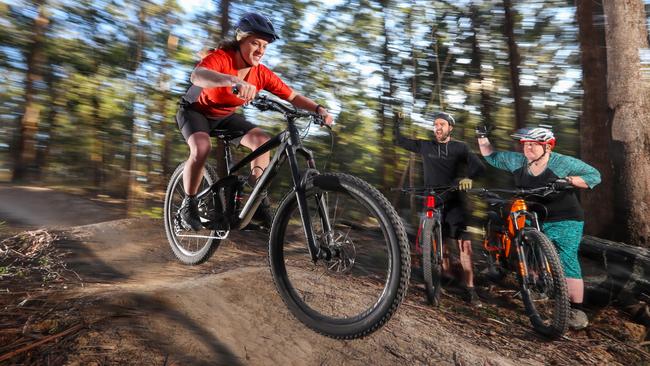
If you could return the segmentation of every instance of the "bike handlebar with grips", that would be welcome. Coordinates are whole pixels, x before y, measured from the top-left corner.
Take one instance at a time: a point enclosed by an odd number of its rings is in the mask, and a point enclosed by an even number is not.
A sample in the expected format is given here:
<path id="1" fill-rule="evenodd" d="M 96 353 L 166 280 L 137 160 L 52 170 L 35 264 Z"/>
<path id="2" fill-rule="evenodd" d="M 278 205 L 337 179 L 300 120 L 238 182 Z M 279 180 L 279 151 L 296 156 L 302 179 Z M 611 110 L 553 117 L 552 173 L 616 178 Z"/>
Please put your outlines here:
<path id="1" fill-rule="evenodd" d="M 295 107 L 286 105 L 286 104 L 267 96 L 259 94 L 249 103 L 261 111 L 265 111 L 272 110 L 284 114 L 286 118 L 290 119 L 303 118 L 311 118 L 313 122 L 317 123 L 320 127 L 332 128 L 326 124 L 323 116 L 317 113 L 305 111 L 298 111 Z M 232 88 L 233 94 L 237 95 L 239 94 L 239 90 L 235 84 Z"/>

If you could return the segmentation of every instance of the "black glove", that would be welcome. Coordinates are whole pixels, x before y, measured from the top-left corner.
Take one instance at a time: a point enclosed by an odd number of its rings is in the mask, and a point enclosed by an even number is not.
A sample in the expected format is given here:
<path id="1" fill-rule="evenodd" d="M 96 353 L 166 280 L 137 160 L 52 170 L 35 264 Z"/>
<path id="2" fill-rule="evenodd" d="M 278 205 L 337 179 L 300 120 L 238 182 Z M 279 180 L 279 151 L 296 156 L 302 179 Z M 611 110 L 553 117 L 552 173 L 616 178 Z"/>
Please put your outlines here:
<path id="1" fill-rule="evenodd" d="M 475 128 L 475 130 L 477 138 L 484 138 L 488 137 L 490 132 L 493 128 L 492 126 L 487 125 L 483 124 L 485 125 L 480 125 Z"/>
<path id="2" fill-rule="evenodd" d="M 556 190 L 566 190 L 574 188 L 573 184 L 568 180 L 564 178 L 559 178 L 552 183 L 553 188 Z"/>

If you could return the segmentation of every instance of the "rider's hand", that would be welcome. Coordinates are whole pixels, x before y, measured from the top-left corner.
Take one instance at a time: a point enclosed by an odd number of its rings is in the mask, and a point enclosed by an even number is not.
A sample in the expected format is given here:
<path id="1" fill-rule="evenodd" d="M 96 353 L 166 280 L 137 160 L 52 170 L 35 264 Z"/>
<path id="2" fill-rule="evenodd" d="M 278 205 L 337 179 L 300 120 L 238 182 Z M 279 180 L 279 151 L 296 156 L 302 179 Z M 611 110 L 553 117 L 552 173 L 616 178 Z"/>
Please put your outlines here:
<path id="1" fill-rule="evenodd" d="M 468 178 L 464 178 L 460 180 L 458 184 L 458 189 L 462 191 L 466 191 L 472 188 L 472 183 L 473 183 L 472 179 Z"/>
<path id="2" fill-rule="evenodd" d="M 323 119 L 324 124 L 328 126 L 331 126 L 333 122 L 333 118 L 329 113 L 326 108 L 320 105 L 317 108 L 317 112 Z"/>
<path id="3" fill-rule="evenodd" d="M 237 96 L 247 102 L 248 102 L 254 99 L 257 93 L 257 88 L 253 85 L 242 80 L 235 82 L 234 85 L 238 91 Z"/>
<path id="4" fill-rule="evenodd" d="M 557 190 L 565 190 L 569 189 L 574 188 L 574 187 L 569 177 L 565 178 L 560 178 L 556 180 L 552 183 L 554 188 Z"/>
<path id="5" fill-rule="evenodd" d="M 492 129 L 492 127 L 484 124 L 485 125 L 480 125 L 475 128 L 475 130 L 477 138 L 486 138 L 489 136 L 490 132 Z"/>

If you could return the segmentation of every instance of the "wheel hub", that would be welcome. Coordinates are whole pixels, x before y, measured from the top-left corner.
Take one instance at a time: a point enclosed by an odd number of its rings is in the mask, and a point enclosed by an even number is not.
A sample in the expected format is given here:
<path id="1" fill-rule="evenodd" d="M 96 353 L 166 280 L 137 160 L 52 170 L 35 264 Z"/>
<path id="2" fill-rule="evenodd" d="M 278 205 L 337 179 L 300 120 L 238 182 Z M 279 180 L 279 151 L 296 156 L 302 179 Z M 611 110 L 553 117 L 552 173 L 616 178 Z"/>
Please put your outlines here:
<path id="1" fill-rule="evenodd" d="M 353 241 L 344 232 L 336 231 L 328 235 L 330 239 L 322 238 L 320 239 L 326 239 L 324 244 L 325 248 L 329 253 L 328 258 L 323 260 L 323 261 L 329 273 L 342 274 L 349 272 L 354 265 L 356 258 L 356 249 Z"/>

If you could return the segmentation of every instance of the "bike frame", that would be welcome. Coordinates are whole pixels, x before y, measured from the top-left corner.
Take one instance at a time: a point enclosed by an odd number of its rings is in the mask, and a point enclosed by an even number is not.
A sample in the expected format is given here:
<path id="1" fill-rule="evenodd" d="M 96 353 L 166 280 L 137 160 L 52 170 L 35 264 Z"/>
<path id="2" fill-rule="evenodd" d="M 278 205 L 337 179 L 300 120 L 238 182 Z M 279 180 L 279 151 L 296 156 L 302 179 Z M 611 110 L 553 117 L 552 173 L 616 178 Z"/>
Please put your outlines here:
<path id="1" fill-rule="evenodd" d="M 524 256 L 524 250 L 521 239 L 523 228 L 528 226 L 540 230 L 537 213 L 528 211 L 528 206 L 526 202 L 523 198 L 515 198 L 511 202 L 508 216 L 504 219 L 505 223 L 503 232 L 495 232 L 496 238 L 499 245 L 495 246 L 490 245 L 489 240 L 490 236 L 487 232 L 483 245 L 485 250 L 491 252 L 495 252 L 496 259 L 499 260 L 502 255 L 505 260 L 510 259 L 511 250 L 513 243 L 518 255 L 518 271 L 524 279 L 528 275 L 528 270 L 525 261 L 521 260 Z"/>
<path id="2" fill-rule="evenodd" d="M 278 148 L 268 166 L 260 177 L 248 199 L 239 213 L 226 211 L 226 215 L 230 218 L 230 228 L 241 229 L 249 223 L 258 207 L 265 197 L 265 192 L 278 172 L 283 163 L 288 160 L 292 179 L 309 251 L 313 261 L 315 262 L 324 256 L 316 242 L 306 199 L 306 187 L 307 179 L 313 174 L 317 174 L 312 152 L 303 146 L 295 121 L 299 117 L 293 116 L 285 111 L 285 115 L 288 125 L 287 129 L 278 134 L 257 149 L 253 151 L 231 166 L 231 156 L 230 147 L 225 143 L 227 175 L 197 194 L 198 199 L 205 198 L 210 192 L 214 194 L 216 207 L 220 207 L 219 193 L 220 189 L 238 184 L 241 180 L 235 173 L 247 166 L 251 161 L 274 148 Z M 326 233 L 331 232 L 331 226 L 325 201 L 321 194 L 319 198 L 319 212 L 322 220 L 323 228 Z M 307 167 L 301 175 L 297 157 L 299 155 L 307 160 Z M 233 197 L 226 197 L 226 200 L 232 199 L 236 200 L 241 199 L 240 193 L 240 187 L 236 187 L 237 191 Z M 234 207 L 232 201 L 230 205 L 226 202 L 228 208 Z"/>

